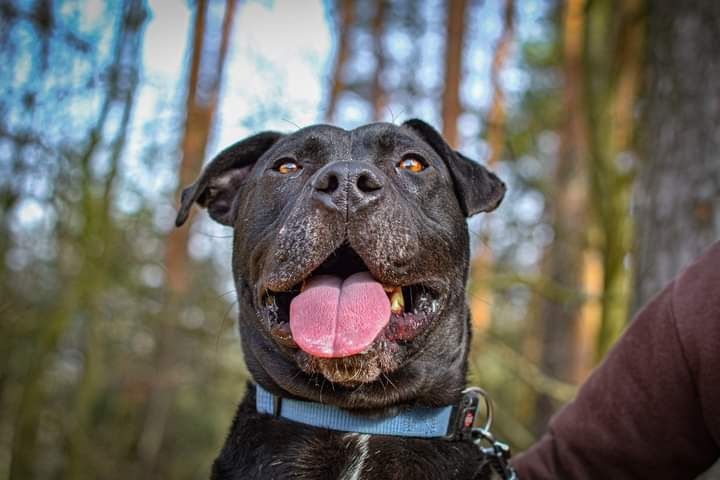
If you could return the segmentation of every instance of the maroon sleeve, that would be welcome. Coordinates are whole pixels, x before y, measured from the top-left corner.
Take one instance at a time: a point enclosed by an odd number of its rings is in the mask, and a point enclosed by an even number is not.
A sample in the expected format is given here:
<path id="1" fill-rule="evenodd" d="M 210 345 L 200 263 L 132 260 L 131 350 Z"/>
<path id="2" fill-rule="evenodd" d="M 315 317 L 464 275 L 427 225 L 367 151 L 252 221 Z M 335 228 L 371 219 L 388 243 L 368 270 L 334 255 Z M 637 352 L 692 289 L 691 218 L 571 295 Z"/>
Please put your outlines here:
<path id="1" fill-rule="evenodd" d="M 536 445 L 513 460 L 521 480 L 596 479 L 643 479 L 664 480 L 692 479 L 710 467 L 720 456 L 720 243 L 716 243 L 712 248 L 642 309 L 606 358 L 581 388 L 575 401 L 566 406 L 551 420 L 548 431 Z"/>

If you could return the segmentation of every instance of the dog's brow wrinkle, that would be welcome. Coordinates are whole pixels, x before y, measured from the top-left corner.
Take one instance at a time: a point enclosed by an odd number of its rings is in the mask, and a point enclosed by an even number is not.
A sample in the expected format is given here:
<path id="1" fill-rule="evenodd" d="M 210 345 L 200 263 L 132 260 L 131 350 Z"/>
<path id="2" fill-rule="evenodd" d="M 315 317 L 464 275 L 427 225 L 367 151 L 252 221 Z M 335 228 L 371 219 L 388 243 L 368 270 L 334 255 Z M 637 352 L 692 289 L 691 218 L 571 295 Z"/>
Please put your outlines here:
<path id="1" fill-rule="evenodd" d="M 322 147 L 322 143 L 318 137 L 314 136 L 311 136 L 306 139 L 304 143 L 303 148 L 306 154 L 318 153 Z"/>
<path id="2" fill-rule="evenodd" d="M 348 147 L 347 156 L 349 160 L 349 161 L 353 161 L 353 147 L 355 132 L 356 131 L 352 130 L 348 133 L 350 133 L 350 138 L 348 143 Z"/>
<path id="3" fill-rule="evenodd" d="M 388 130 L 379 136 L 378 141 L 379 146 L 382 150 L 387 151 L 393 149 L 395 145 L 395 141 L 396 137 L 392 132 Z"/>

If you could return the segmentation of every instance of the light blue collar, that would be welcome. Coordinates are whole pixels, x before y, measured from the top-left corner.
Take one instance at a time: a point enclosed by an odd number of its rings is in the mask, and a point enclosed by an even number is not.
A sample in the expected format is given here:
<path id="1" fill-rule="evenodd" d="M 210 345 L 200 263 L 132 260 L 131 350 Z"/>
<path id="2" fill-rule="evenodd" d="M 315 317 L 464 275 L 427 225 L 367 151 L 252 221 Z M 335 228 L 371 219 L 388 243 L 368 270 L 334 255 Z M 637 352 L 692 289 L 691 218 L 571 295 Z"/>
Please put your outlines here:
<path id="1" fill-rule="evenodd" d="M 257 385 L 256 390 L 256 408 L 258 412 L 278 416 L 296 422 L 318 427 L 347 432 L 407 437 L 432 438 L 445 437 L 452 433 L 453 406 L 440 407 L 436 408 L 420 407 L 404 410 L 393 416 L 377 418 L 346 411 L 334 406 L 313 402 L 282 398 L 276 396 Z"/>

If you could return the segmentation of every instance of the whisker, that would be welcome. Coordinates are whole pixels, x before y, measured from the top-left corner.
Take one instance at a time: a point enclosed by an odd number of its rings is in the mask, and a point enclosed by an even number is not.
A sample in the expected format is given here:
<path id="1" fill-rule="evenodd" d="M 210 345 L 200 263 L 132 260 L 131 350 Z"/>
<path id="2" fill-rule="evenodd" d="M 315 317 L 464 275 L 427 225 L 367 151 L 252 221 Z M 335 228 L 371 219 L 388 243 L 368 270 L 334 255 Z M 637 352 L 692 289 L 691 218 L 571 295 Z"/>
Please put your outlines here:
<path id="1" fill-rule="evenodd" d="M 233 236 L 232 234 L 228 235 L 217 235 L 206 232 L 200 231 L 196 232 L 193 233 L 206 237 L 220 239 L 232 238 Z"/>
<path id="2" fill-rule="evenodd" d="M 301 369 L 298 368 L 296 371 L 296 373 L 291 377 L 291 381 L 295 380 L 301 373 L 303 373 Z"/>
<path id="3" fill-rule="evenodd" d="M 290 124 L 297 128 L 297 129 L 301 129 L 301 127 L 295 123 L 290 120 L 286 118 L 282 118 L 282 121 L 286 121 L 285 122 Z"/>
<path id="4" fill-rule="evenodd" d="M 390 385 L 397 391 L 398 391 L 398 389 L 397 387 L 392 381 L 386 373 L 383 373 L 383 375 Z"/>
<path id="5" fill-rule="evenodd" d="M 489 248 L 489 239 L 487 235 L 479 232 L 477 232 L 472 229 L 468 228 L 468 231 L 476 237 L 484 246 Z"/>
<path id="6" fill-rule="evenodd" d="M 495 304 L 490 299 L 484 298 L 478 295 L 479 294 L 469 293 L 470 297 L 489 306 L 493 306 Z"/>
<path id="7" fill-rule="evenodd" d="M 234 300 L 231 304 L 223 316 L 221 322 L 220 326 L 217 331 L 216 335 L 215 348 L 216 362 L 219 349 L 219 342 L 224 328 L 225 322 L 229 314 L 235 306 L 239 304 L 238 300 Z"/>
<path id="8" fill-rule="evenodd" d="M 216 296 L 215 299 L 219 299 L 228 295 L 232 293 L 235 293 L 235 291 L 236 290 L 233 289 L 229 290 Z"/>
<path id="9" fill-rule="evenodd" d="M 387 393 L 387 389 L 385 384 L 383 381 L 383 377 L 386 376 L 383 372 L 383 375 L 379 377 L 378 376 L 378 380 L 381 385 L 383 389 L 383 393 L 385 394 Z"/>

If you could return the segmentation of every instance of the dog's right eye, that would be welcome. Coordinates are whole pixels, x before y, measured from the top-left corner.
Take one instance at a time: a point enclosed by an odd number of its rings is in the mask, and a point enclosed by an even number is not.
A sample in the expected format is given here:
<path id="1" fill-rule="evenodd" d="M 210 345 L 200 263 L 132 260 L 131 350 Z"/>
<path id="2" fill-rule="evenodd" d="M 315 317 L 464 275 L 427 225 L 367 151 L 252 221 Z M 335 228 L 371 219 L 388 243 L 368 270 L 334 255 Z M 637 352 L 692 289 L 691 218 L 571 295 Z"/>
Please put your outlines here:
<path id="1" fill-rule="evenodd" d="M 290 174 L 296 172 L 302 168 L 298 163 L 293 160 L 289 159 L 285 159 L 280 161 L 275 168 L 275 170 L 282 174 Z"/>
<path id="2" fill-rule="evenodd" d="M 396 166 L 400 169 L 409 171 L 413 173 L 418 173 L 425 169 L 426 165 L 417 157 L 409 156 L 405 158 L 404 157 Z"/>

